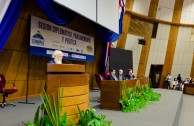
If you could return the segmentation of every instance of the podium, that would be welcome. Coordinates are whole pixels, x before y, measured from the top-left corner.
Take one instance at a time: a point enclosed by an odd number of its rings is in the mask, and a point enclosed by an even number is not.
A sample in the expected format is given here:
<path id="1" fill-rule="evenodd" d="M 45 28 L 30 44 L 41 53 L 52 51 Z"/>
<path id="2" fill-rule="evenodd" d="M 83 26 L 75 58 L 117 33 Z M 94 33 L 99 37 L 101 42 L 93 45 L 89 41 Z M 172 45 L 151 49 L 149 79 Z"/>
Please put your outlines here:
<path id="1" fill-rule="evenodd" d="M 52 96 L 52 92 L 55 96 L 56 99 L 58 88 L 60 91 L 60 98 L 62 106 L 61 115 L 63 115 L 65 111 L 66 112 L 68 118 L 72 119 L 77 122 L 78 121 L 76 115 L 78 112 L 77 105 L 79 106 L 81 110 L 85 110 L 89 108 L 89 75 L 87 74 L 85 74 L 85 67 L 84 65 L 72 64 L 47 64 L 47 77 L 46 88 L 46 92 L 49 96 L 50 97 Z M 62 92 L 63 90 L 63 94 Z"/>

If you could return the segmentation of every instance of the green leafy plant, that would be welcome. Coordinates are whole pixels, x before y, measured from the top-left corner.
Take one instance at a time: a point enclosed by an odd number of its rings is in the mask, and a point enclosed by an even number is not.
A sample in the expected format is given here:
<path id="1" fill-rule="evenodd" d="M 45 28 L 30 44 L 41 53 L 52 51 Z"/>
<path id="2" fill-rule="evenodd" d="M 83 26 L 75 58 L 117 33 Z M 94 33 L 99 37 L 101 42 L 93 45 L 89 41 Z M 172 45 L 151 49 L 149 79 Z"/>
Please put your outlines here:
<path id="1" fill-rule="evenodd" d="M 130 89 L 127 86 L 124 82 L 121 82 L 122 90 L 122 96 L 119 102 L 120 103 L 122 107 L 121 110 L 124 112 L 138 112 L 141 108 L 145 108 L 147 104 L 156 101 L 160 100 L 161 94 L 158 93 L 153 91 L 153 90 L 149 85 L 151 84 L 145 84 L 141 86 L 140 87 L 140 83 L 138 81 L 134 88 Z"/>
<path id="2" fill-rule="evenodd" d="M 79 116 L 78 114 L 79 120 L 78 126 L 111 126 L 112 122 L 104 119 L 107 117 L 104 115 L 96 115 L 95 113 L 95 109 L 91 109 L 91 108 L 84 111 L 84 110 L 81 111 L 79 107 L 78 105 Z"/>
<path id="3" fill-rule="evenodd" d="M 41 95 L 42 105 L 39 106 L 35 114 L 34 121 L 35 122 L 31 122 L 29 121 L 26 123 L 23 122 L 24 125 L 27 126 L 67 126 L 67 115 L 65 112 L 62 117 L 61 114 L 61 106 L 59 90 L 57 96 L 57 102 L 55 99 L 53 93 L 51 99 L 49 97 L 44 90 L 43 95 L 42 97 Z M 74 125 L 73 123 L 72 125 Z"/>

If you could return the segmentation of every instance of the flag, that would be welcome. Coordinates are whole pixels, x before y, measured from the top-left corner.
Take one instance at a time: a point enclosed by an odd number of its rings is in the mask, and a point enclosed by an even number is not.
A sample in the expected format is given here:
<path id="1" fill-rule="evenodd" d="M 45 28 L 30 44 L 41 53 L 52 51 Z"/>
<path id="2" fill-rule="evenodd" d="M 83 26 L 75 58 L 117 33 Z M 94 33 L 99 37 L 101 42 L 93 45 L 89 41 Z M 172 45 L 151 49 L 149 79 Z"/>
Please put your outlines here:
<path id="1" fill-rule="evenodd" d="M 103 59 L 104 71 L 105 72 L 109 71 L 109 63 L 110 49 L 112 45 L 112 42 L 104 42 L 104 55 Z M 119 0 L 119 34 L 122 34 L 122 28 L 123 22 L 122 24 L 124 12 L 124 7 L 125 5 L 124 0 Z"/>
<path id="2" fill-rule="evenodd" d="M 104 57 L 103 61 L 104 67 L 104 72 L 109 71 L 109 59 L 110 53 L 110 49 L 112 45 L 112 42 L 104 42 Z"/>
<path id="3" fill-rule="evenodd" d="M 125 5 L 124 0 L 119 0 L 119 34 L 123 33 L 122 32 L 122 25 L 123 23 L 122 24 L 124 12 L 124 7 Z"/>

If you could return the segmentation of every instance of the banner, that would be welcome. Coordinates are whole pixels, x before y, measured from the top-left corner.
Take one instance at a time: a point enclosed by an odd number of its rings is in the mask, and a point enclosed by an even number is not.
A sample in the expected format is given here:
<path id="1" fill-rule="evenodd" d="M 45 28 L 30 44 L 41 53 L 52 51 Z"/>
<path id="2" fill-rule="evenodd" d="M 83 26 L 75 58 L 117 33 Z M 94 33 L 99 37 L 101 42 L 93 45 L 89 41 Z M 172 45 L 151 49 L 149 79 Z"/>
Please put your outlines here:
<path id="1" fill-rule="evenodd" d="M 90 36 L 81 33 L 64 27 L 62 26 L 55 25 L 55 24 L 46 20 L 33 16 L 31 16 L 31 24 L 30 43 L 30 54 L 34 55 L 47 56 L 51 56 L 52 52 L 55 50 L 61 50 L 65 56 L 62 58 L 74 60 L 88 61 L 93 62 L 94 60 L 94 38 Z"/>

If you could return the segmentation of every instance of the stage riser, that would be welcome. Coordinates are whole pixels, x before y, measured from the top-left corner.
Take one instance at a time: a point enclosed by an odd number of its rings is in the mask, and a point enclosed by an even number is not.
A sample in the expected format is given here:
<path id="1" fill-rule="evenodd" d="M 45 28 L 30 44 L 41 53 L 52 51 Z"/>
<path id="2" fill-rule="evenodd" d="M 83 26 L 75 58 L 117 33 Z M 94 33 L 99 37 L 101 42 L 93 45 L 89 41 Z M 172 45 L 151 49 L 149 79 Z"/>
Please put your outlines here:
<path id="1" fill-rule="evenodd" d="M 95 93 L 97 94 L 90 93 L 91 97 L 90 106 L 96 108 L 98 114 L 102 114 L 106 115 L 107 118 L 112 121 L 113 126 L 178 126 L 179 120 L 183 102 L 183 95 L 182 91 L 171 90 L 161 89 L 154 89 L 154 91 L 161 93 L 161 99 L 153 104 L 148 104 L 146 108 L 145 109 L 141 109 L 139 112 L 129 113 L 124 113 L 120 111 L 119 111 L 100 109 L 99 104 L 97 101 L 97 99 L 99 96 L 99 94 Z M 96 99 L 96 102 L 93 100 Z"/>

